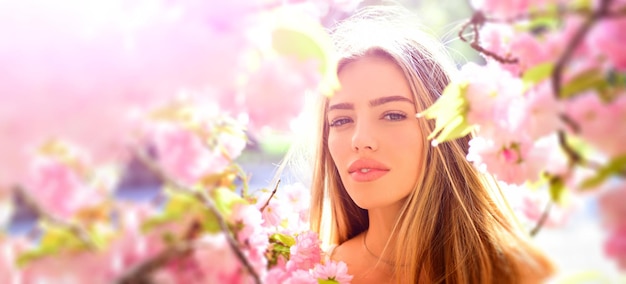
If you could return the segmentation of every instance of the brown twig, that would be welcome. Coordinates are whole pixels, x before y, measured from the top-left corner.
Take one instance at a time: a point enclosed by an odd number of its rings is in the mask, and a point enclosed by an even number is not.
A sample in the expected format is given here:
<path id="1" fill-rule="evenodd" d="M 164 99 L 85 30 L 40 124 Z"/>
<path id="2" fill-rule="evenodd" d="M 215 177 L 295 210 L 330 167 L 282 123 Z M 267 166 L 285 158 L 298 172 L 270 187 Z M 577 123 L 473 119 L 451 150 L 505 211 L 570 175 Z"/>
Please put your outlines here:
<path id="1" fill-rule="evenodd" d="M 548 217 L 550 213 L 553 202 L 549 201 L 546 206 L 540 217 L 537 224 L 535 226 L 530 232 L 530 236 L 532 237 L 536 236 L 547 220 Z"/>
<path id="2" fill-rule="evenodd" d="M 152 272 L 173 260 L 189 253 L 193 247 L 190 242 L 182 242 L 170 246 L 155 256 L 131 268 L 123 275 L 113 282 L 119 284 L 127 284 L 150 283 L 150 279 L 148 277 Z"/>
<path id="3" fill-rule="evenodd" d="M 470 20 L 462 26 L 458 34 L 460 39 L 465 42 L 470 44 L 471 47 L 477 51 L 485 55 L 494 59 L 503 64 L 514 64 L 518 62 L 518 59 L 507 55 L 506 57 L 501 56 L 496 53 L 486 49 L 480 45 L 479 40 L 479 27 L 485 23 L 487 19 L 482 11 L 475 11 Z M 463 35 L 466 29 L 471 26 L 473 33 L 473 38 L 471 42 Z"/>
<path id="4" fill-rule="evenodd" d="M 270 197 L 269 197 L 265 203 L 261 208 L 260 211 L 263 212 L 265 208 L 269 205 L 270 201 L 277 191 L 279 185 L 281 180 L 279 178 L 275 186 L 275 187 L 271 193 Z"/>
<path id="5" fill-rule="evenodd" d="M 554 96 L 559 100 L 561 97 L 561 80 L 563 71 L 574 52 L 582 42 L 585 37 L 595 23 L 608 13 L 608 8 L 613 0 L 601 0 L 599 8 L 591 14 L 583 24 L 576 32 L 564 51 L 559 58 L 556 63 L 552 73 L 552 88 Z"/>
<path id="6" fill-rule="evenodd" d="M 565 153 L 568 158 L 570 163 L 569 166 L 570 168 L 574 166 L 576 164 L 581 164 L 583 160 L 583 159 L 580 154 L 573 149 L 567 142 L 566 135 L 565 131 L 561 130 L 557 132 L 559 144 L 561 148 Z"/>
<path id="7" fill-rule="evenodd" d="M 69 223 L 53 215 L 48 212 L 38 204 L 35 200 L 27 191 L 24 187 L 18 185 L 13 187 L 14 193 L 20 195 L 27 207 L 34 211 L 35 214 L 43 218 L 52 224 L 56 226 L 61 227 L 69 231 L 77 237 L 91 250 L 95 250 L 97 246 L 93 241 L 85 229 L 80 226 L 76 224 Z"/>
<path id="8" fill-rule="evenodd" d="M 144 151 L 138 150 L 137 155 L 140 161 L 144 163 L 148 169 L 152 171 L 164 182 L 171 185 L 176 190 L 189 195 L 193 196 L 200 201 L 213 213 L 217 220 L 220 229 L 225 235 L 229 245 L 240 261 L 254 279 L 255 283 L 261 283 L 260 278 L 246 257 L 240 249 L 237 242 L 230 233 L 228 226 L 224 218 L 219 211 L 211 198 L 207 194 L 205 191 L 196 191 L 192 190 L 187 187 L 182 185 L 175 181 L 175 179 L 167 175 Z M 136 271 L 139 273 L 147 273 L 142 271 Z M 138 279 L 142 279 L 145 275 Z"/>
<path id="9" fill-rule="evenodd" d="M 561 99 L 562 82 L 561 81 L 565 67 L 566 67 L 575 51 L 582 42 L 587 34 L 598 20 L 608 15 L 609 13 L 609 8 L 612 0 L 602 0 L 598 9 L 592 13 L 583 24 L 576 32 L 564 51 L 558 59 L 551 75 L 552 82 L 551 80 L 553 94 L 557 99 Z M 570 169 L 576 164 L 589 167 L 595 165 L 589 161 L 585 161 L 574 149 L 570 147 L 566 140 L 566 136 L 565 131 L 561 130 L 558 133 L 559 142 L 560 146 L 569 158 L 570 162 Z M 561 120 L 571 127 L 575 133 L 579 132 L 580 128 L 577 124 L 566 115 L 560 115 Z"/>

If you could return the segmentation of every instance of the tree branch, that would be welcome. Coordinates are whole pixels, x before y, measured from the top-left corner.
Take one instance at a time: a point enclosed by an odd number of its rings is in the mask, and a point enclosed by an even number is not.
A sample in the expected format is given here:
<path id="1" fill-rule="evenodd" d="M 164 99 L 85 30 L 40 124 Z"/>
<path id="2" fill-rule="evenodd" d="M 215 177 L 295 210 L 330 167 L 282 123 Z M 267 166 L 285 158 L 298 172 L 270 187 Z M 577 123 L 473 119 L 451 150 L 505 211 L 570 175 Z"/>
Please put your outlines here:
<path id="1" fill-rule="evenodd" d="M 472 16 L 470 20 L 462 26 L 458 34 L 460 39 L 465 42 L 470 44 L 471 47 L 477 51 L 485 55 L 494 59 L 503 64 L 514 64 L 518 62 L 518 59 L 510 56 L 503 57 L 491 51 L 486 49 L 480 45 L 479 40 L 479 27 L 483 25 L 487 20 L 485 16 L 482 11 L 476 11 Z M 471 43 L 463 34 L 468 27 L 472 26 L 473 38 Z"/>
<path id="2" fill-rule="evenodd" d="M 152 171 L 164 182 L 171 185 L 177 191 L 193 196 L 204 204 L 215 216 L 218 222 L 220 229 L 225 235 L 229 245 L 240 261 L 254 279 L 255 283 L 261 283 L 261 280 L 249 261 L 240 249 L 237 242 L 233 237 L 224 218 L 218 210 L 215 204 L 205 191 L 195 191 L 176 182 L 175 179 L 169 176 L 142 150 L 137 150 L 137 156 L 141 162 L 145 164 L 148 169 Z M 150 271 L 138 270 L 137 273 L 142 273 L 139 277 L 131 275 L 132 279 L 144 279 Z"/>
<path id="3" fill-rule="evenodd" d="M 547 220 L 548 217 L 550 213 L 553 202 L 549 200 L 541 216 L 536 225 L 530 232 L 530 236 L 532 237 L 536 236 Z"/>
<path id="4" fill-rule="evenodd" d="M 133 267 L 115 281 L 116 284 L 127 284 L 150 283 L 148 277 L 152 272 L 166 264 L 172 260 L 188 254 L 192 250 L 193 246 L 190 242 L 181 242 L 168 247 L 155 256 Z"/>
<path id="5" fill-rule="evenodd" d="M 25 205 L 33 210 L 35 214 L 44 219 L 48 221 L 52 224 L 59 227 L 66 229 L 79 238 L 90 250 L 96 250 L 96 245 L 93 241 L 90 236 L 84 228 L 77 224 L 73 224 L 59 218 L 49 213 L 43 209 L 27 191 L 24 187 L 18 185 L 13 187 L 14 194 L 19 194 L 24 201 Z"/>
<path id="6" fill-rule="evenodd" d="M 275 187 L 271 193 L 270 197 L 269 197 L 265 203 L 261 208 L 260 211 L 263 212 L 265 208 L 269 205 L 271 199 L 275 194 L 276 193 L 281 180 L 279 178 L 275 186 Z"/>
<path id="7" fill-rule="evenodd" d="M 576 32 L 564 51 L 559 58 L 556 63 L 552 73 L 552 88 L 554 96 L 559 100 L 561 97 L 561 81 L 563 70 L 568 63 L 575 50 L 576 50 L 592 27 L 599 19 L 608 14 L 608 9 L 612 1 L 613 0 L 601 0 L 599 9 L 593 12 Z"/>

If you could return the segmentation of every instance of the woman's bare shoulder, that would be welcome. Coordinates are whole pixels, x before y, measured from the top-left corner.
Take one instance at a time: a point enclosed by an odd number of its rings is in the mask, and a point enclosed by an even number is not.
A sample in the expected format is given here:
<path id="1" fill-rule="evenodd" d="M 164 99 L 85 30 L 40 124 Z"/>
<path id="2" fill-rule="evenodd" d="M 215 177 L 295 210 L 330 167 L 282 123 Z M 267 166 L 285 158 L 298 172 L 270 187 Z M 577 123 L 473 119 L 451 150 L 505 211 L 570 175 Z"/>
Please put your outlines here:
<path id="1" fill-rule="evenodd" d="M 387 267 L 384 267 L 384 264 L 378 265 L 376 260 L 364 250 L 363 245 L 362 234 L 346 241 L 335 248 L 331 254 L 331 259 L 335 261 L 340 261 L 345 262 L 348 267 L 348 273 L 354 276 L 351 283 L 355 284 L 364 283 L 388 283 L 391 278 Z"/>
<path id="2" fill-rule="evenodd" d="M 358 256 L 360 247 L 358 240 L 361 236 L 357 236 L 344 242 L 336 246 L 331 253 L 330 258 L 335 261 L 341 261 L 345 262 L 349 265 L 352 261 L 351 260 L 356 256 Z"/>

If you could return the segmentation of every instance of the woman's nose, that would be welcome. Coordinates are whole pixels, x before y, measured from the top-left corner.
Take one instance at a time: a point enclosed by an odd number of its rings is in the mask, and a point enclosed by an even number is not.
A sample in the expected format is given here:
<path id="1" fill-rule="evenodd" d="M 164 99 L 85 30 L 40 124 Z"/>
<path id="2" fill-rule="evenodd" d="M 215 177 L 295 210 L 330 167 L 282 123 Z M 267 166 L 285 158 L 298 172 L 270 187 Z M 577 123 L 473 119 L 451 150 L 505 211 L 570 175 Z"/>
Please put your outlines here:
<path id="1" fill-rule="evenodd" d="M 378 145 L 374 128 L 366 122 L 356 122 L 352 138 L 352 149 L 358 152 L 363 150 L 368 149 L 372 151 L 376 151 L 378 149 Z"/>

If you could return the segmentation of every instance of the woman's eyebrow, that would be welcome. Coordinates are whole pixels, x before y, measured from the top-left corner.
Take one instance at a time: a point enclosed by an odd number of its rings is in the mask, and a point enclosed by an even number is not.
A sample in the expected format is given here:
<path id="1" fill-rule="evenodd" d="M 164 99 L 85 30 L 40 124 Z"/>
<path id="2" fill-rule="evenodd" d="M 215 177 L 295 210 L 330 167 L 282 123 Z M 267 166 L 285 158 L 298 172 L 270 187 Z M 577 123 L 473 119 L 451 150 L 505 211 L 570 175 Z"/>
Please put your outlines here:
<path id="1" fill-rule="evenodd" d="M 329 106 L 328 111 L 335 110 L 335 109 L 350 110 L 354 109 L 354 104 L 350 103 L 340 103 L 336 104 Z"/>
<path id="2" fill-rule="evenodd" d="M 401 96 L 389 96 L 385 97 L 380 97 L 369 101 L 369 105 L 372 107 L 378 106 L 383 104 L 397 101 L 406 102 L 411 104 L 415 104 L 414 103 L 411 99 Z M 352 103 L 340 103 L 329 106 L 328 111 L 339 109 L 344 110 L 353 110 L 354 108 L 354 104 Z"/>
<path id="3" fill-rule="evenodd" d="M 398 101 L 402 101 L 407 102 L 411 104 L 415 104 L 414 103 L 411 99 L 401 96 L 388 96 L 386 97 L 382 97 L 374 99 L 369 102 L 370 106 L 375 107 L 386 103 Z"/>

